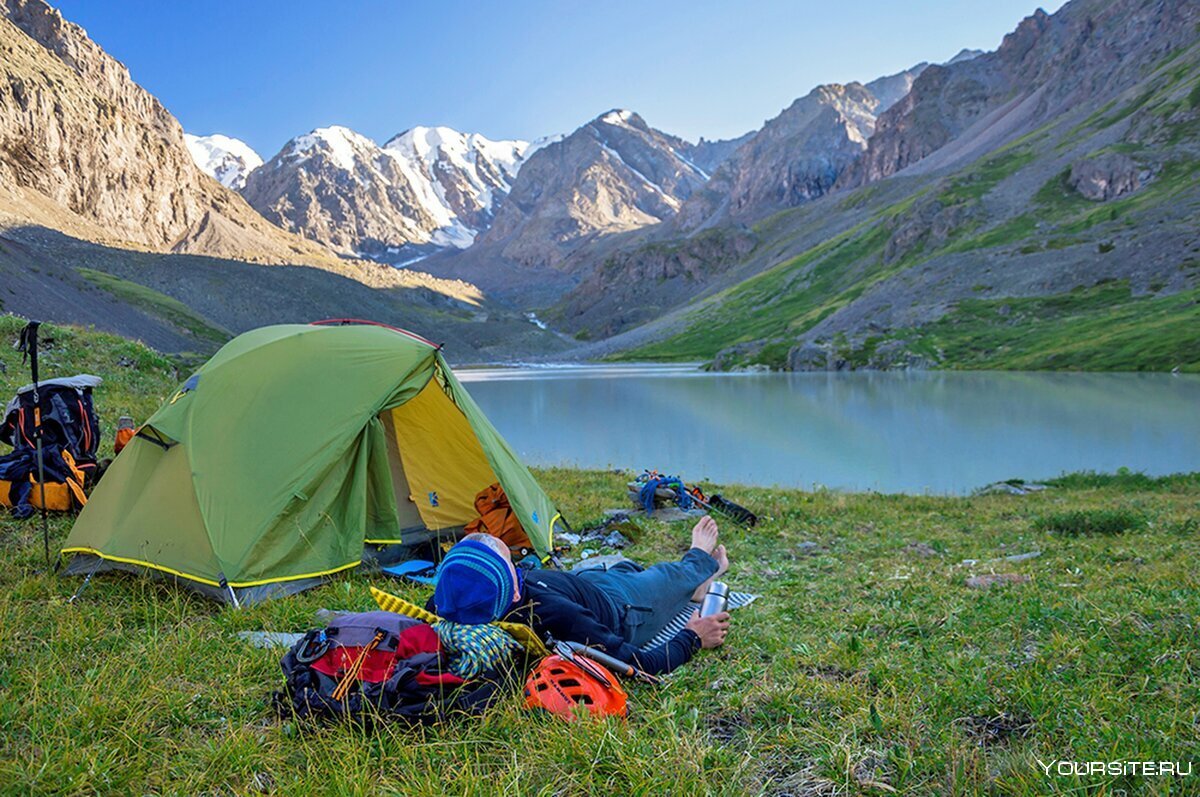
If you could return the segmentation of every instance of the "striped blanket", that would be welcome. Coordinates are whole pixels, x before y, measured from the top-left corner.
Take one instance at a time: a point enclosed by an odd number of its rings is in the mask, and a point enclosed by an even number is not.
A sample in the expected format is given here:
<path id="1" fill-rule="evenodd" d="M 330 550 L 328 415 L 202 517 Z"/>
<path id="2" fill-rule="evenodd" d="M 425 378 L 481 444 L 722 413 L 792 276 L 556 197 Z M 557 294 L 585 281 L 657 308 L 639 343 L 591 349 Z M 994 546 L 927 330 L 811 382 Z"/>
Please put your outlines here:
<path id="1" fill-rule="evenodd" d="M 701 607 L 699 603 L 692 602 L 669 623 L 653 638 L 642 647 L 642 651 L 649 651 L 666 643 L 682 630 L 694 612 Z M 759 597 L 751 593 L 730 592 L 728 596 L 728 609 L 732 610 L 747 606 Z"/>

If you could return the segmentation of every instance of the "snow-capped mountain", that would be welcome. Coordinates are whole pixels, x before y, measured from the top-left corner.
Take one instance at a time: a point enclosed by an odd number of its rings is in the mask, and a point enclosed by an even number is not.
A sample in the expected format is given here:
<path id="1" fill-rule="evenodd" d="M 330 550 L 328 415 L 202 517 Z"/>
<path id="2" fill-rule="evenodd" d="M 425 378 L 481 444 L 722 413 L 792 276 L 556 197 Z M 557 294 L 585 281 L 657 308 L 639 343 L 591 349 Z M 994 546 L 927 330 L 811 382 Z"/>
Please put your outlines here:
<path id="1" fill-rule="evenodd" d="M 465 134 L 446 127 L 417 127 L 391 138 L 384 147 L 346 127 L 333 126 L 312 131 L 287 143 L 276 156 L 249 176 L 241 192 L 254 208 L 276 224 L 322 242 L 340 253 L 395 263 L 408 262 L 442 248 L 470 246 L 478 232 L 490 224 L 497 203 L 508 193 L 529 144 L 522 141 L 493 141 L 477 134 Z"/>
<path id="2" fill-rule="evenodd" d="M 471 244 L 478 232 L 490 224 L 498 201 L 509 192 L 529 144 L 518 140 L 493 141 L 479 134 L 464 134 L 447 127 L 415 127 L 392 138 L 383 147 L 384 151 L 394 156 L 410 181 L 417 189 L 424 208 L 439 224 L 438 234 L 451 245 L 462 248 Z"/>
<path id="3" fill-rule="evenodd" d="M 189 153 L 201 170 L 218 180 L 224 186 L 237 190 L 243 186 L 248 173 L 262 164 L 263 160 L 250 146 L 240 140 L 219 134 L 201 136 L 185 133 L 184 137 Z"/>

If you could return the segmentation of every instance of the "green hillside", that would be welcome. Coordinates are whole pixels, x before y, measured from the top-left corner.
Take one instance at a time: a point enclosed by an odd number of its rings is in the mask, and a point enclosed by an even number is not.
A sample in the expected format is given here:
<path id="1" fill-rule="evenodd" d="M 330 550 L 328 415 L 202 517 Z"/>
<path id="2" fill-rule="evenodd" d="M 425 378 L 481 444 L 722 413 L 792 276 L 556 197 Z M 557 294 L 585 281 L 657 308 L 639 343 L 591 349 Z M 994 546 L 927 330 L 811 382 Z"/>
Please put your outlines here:
<path id="1" fill-rule="evenodd" d="M 789 252 L 798 230 L 853 213 L 867 213 L 859 223 L 767 266 L 750 278 L 694 303 L 667 334 L 614 355 L 628 360 L 717 360 L 718 367 L 763 363 L 776 368 L 788 367 L 788 352 L 801 343 L 823 347 L 832 360 L 848 367 L 889 367 L 898 353 L 932 367 L 1115 370 L 1200 370 L 1200 240 L 1194 235 L 1200 210 L 1200 90 L 1196 75 L 1198 47 L 1169 55 L 1143 83 L 1079 122 L 1060 118 L 952 173 L 912 178 L 900 197 L 876 184 L 772 216 L 754 227 L 759 252 Z M 1142 172 L 1138 189 L 1106 201 L 1088 200 L 1070 185 L 1071 164 L 1098 162 L 1107 157 L 1126 159 Z M 1118 123 L 1130 126 L 1118 138 Z M 875 356 L 887 350 L 892 361 Z"/>

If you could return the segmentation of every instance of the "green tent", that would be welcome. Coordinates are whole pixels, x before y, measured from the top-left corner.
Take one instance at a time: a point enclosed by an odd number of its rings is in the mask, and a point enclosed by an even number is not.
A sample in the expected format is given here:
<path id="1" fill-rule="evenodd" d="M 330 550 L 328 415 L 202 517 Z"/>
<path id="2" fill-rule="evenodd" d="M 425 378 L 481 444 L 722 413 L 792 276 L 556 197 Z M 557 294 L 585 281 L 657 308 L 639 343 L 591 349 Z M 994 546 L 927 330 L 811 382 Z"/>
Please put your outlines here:
<path id="1" fill-rule="evenodd" d="M 359 323 L 336 325 L 279 325 L 252 330 L 227 343 L 150 418 L 108 470 L 72 529 L 62 553 L 74 555 L 67 572 L 78 574 L 119 568 L 163 574 L 218 599 L 240 605 L 306 589 L 330 574 L 358 566 L 364 559 L 452 533 L 477 516 L 474 495 L 495 482 L 501 483 L 517 516 L 541 557 L 549 555 L 555 523 L 563 523 L 553 504 L 452 373 L 436 345 L 409 332 L 379 325 Z"/>

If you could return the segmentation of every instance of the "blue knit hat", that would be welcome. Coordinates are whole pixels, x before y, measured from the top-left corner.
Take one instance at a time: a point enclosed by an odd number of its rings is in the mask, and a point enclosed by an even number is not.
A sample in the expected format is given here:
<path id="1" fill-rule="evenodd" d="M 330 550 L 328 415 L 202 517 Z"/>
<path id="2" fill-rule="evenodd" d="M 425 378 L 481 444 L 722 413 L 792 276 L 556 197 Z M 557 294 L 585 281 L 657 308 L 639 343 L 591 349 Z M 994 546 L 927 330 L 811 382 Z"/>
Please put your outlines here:
<path id="1" fill-rule="evenodd" d="M 512 604 L 516 585 L 509 565 L 501 555 L 483 543 L 473 540 L 463 540 L 452 547 L 439 566 L 434 596 L 434 603 L 438 614 L 446 620 L 457 623 L 474 624 L 489 623 L 502 617 Z"/>

